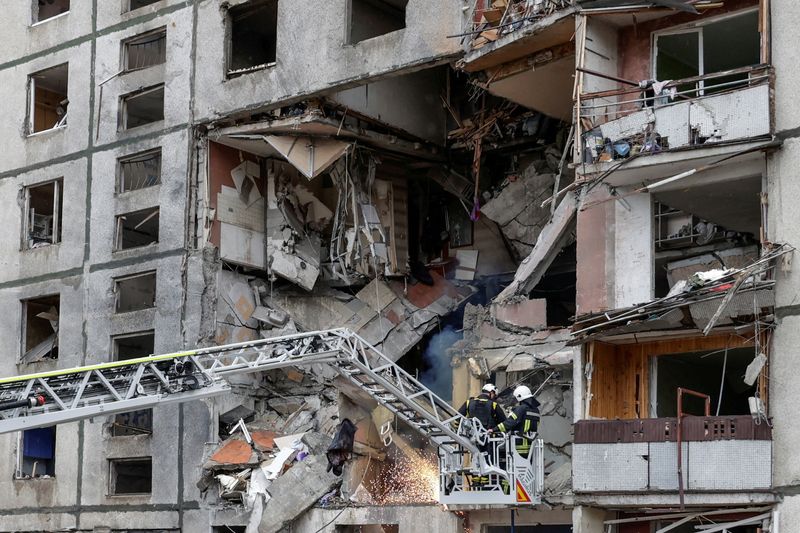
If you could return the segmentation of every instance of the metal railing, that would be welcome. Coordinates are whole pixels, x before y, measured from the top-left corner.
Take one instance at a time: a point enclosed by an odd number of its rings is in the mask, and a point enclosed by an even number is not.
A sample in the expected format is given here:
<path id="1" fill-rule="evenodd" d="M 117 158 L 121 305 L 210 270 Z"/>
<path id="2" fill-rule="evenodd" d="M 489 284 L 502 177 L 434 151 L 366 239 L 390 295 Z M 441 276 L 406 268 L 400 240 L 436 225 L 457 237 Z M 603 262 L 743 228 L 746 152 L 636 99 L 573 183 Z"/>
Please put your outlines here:
<path id="1" fill-rule="evenodd" d="M 732 91 L 767 83 L 771 76 L 771 68 L 767 65 L 756 65 L 681 79 L 668 81 L 659 86 L 652 80 L 640 83 L 637 87 L 585 93 L 581 94 L 579 100 L 579 112 L 582 119 L 590 122 L 593 127 L 618 119 L 646 108 L 655 108 L 684 100 L 689 100 L 704 96 Z M 726 81 L 724 79 L 733 76 L 742 76 L 742 78 Z M 658 93 L 654 92 L 657 86 Z"/>

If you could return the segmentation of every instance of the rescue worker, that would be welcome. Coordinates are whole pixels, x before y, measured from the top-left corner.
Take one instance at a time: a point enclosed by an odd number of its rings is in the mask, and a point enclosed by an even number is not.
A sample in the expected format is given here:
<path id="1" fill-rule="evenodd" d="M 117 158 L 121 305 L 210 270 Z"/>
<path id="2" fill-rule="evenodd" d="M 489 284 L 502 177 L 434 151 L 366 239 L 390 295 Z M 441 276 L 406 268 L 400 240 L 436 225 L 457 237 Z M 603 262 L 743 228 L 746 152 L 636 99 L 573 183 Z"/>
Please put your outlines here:
<path id="1" fill-rule="evenodd" d="M 527 458 L 530 451 L 531 441 L 532 434 L 537 431 L 540 415 L 539 411 L 540 405 L 531 392 L 530 388 L 524 385 L 520 385 L 513 390 L 513 395 L 519 404 L 514 407 L 509 417 L 497 425 L 496 430 L 505 433 L 512 433 L 523 437 L 520 439 L 516 440 L 516 450 L 523 457 Z"/>
<path id="2" fill-rule="evenodd" d="M 503 410 L 495 400 L 497 396 L 497 387 L 490 383 L 483 386 L 481 394 L 476 397 L 468 399 L 458 412 L 463 416 L 470 418 L 477 418 L 481 423 L 485 429 L 492 429 L 505 419 Z"/>
<path id="3" fill-rule="evenodd" d="M 501 407 L 495 400 L 498 392 L 497 387 L 490 383 L 483 386 L 481 394 L 476 397 L 468 399 L 463 406 L 459 409 L 459 413 L 469 419 L 477 418 L 486 430 L 493 430 L 499 423 L 505 419 L 505 415 Z M 489 482 L 489 476 L 473 476 L 470 480 L 473 489 L 480 490 Z M 493 449 L 488 446 L 487 444 L 477 446 L 484 455 L 487 462 L 492 463 L 491 457 Z"/>

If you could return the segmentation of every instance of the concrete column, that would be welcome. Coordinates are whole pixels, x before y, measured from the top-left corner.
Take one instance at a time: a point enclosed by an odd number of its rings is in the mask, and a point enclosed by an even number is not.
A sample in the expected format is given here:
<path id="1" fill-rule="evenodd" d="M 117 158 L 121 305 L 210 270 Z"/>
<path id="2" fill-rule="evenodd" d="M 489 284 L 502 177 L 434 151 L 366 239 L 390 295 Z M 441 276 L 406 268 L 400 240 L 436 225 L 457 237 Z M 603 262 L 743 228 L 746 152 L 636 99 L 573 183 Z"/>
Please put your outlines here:
<path id="1" fill-rule="evenodd" d="M 613 307 L 613 277 L 615 256 L 614 251 L 614 223 L 615 207 L 613 202 L 605 201 L 609 196 L 608 190 L 601 185 L 585 196 L 580 203 L 577 218 L 577 251 L 576 298 L 577 314 L 582 314 L 595 311 L 606 310 Z M 584 207 L 590 203 L 595 203 L 590 207 Z"/>
<path id="2" fill-rule="evenodd" d="M 797 169 L 800 164 L 800 109 L 797 105 L 796 87 L 800 77 L 797 68 L 800 52 L 795 45 L 797 28 L 800 23 L 800 13 L 795 0 L 770 0 L 771 62 L 775 69 L 774 100 L 774 122 L 776 135 L 784 140 L 783 146 L 768 158 L 767 188 L 769 204 L 768 239 L 775 242 L 787 242 L 795 246 L 800 245 L 800 211 L 797 207 L 800 200 L 800 183 L 797 178 Z M 800 360 L 797 356 L 797 348 L 800 343 L 800 306 L 797 298 L 800 293 L 800 270 L 795 252 L 793 267 L 780 269 L 777 274 L 776 299 L 776 318 L 777 324 L 770 356 L 770 387 L 769 410 L 774 422 L 773 445 L 773 486 L 794 494 L 800 487 L 800 465 L 796 453 L 800 432 L 796 411 L 800 394 L 800 382 L 795 378 L 800 372 Z M 800 496 L 786 497 L 779 506 L 780 517 L 776 531 L 794 531 L 800 514 Z"/>
<path id="3" fill-rule="evenodd" d="M 573 525 L 573 533 L 604 533 L 604 525 L 603 523 L 606 518 L 606 510 L 584 506 L 575 506 L 572 511 Z"/>
<path id="4" fill-rule="evenodd" d="M 649 301 L 654 297 L 654 268 L 653 215 L 651 194 L 636 194 L 614 202 L 615 230 L 614 235 L 615 241 L 614 252 L 615 262 L 614 274 L 615 278 L 613 303 L 615 308 L 625 307 Z M 620 189 L 616 192 L 620 195 L 626 194 L 628 190 Z"/>

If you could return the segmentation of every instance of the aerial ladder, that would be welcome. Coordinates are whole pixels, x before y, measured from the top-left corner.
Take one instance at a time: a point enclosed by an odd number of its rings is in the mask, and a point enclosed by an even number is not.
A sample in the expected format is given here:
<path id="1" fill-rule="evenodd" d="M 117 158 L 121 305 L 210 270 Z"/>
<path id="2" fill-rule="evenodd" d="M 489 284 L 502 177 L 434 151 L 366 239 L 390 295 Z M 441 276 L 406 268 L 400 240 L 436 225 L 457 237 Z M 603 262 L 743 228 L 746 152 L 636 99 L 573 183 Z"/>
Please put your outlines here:
<path id="1" fill-rule="evenodd" d="M 518 454 L 516 442 L 524 436 L 488 434 L 477 420 L 466 418 L 358 335 L 347 329 L 331 329 L 178 352 L 0 379 L 0 434 L 154 407 L 158 405 L 213 397 L 231 391 L 228 377 L 294 366 L 326 364 L 432 442 L 438 449 L 440 479 L 439 502 L 450 505 L 534 505 L 540 503 L 543 485 L 543 442 L 534 437 L 527 457 Z"/>

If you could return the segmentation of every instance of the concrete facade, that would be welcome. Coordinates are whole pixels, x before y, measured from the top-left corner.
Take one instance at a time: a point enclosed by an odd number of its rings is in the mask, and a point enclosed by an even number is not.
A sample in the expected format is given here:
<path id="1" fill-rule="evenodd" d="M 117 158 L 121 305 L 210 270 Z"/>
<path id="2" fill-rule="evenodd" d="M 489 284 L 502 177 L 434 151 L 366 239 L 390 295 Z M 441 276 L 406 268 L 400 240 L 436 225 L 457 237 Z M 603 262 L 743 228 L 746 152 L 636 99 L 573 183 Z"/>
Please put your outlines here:
<path id="1" fill-rule="evenodd" d="M 236 378 L 229 397 L 158 407 L 147 434 L 114 436 L 112 416 L 58 425 L 53 476 L 19 476 L 24 437 L 17 433 L 0 436 L 0 531 L 246 531 L 346 531 L 386 525 L 385 531 L 505 531 L 512 523 L 538 531 L 607 532 L 615 520 L 636 520 L 641 509 L 770 509 L 762 524 L 771 533 L 790 531 L 800 515 L 797 404 L 795 348 L 800 342 L 800 275 L 787 254 L 775 270 L 774 304 L 761 318 L 769 322 L 768 361 L 755 386 L 768 403 L 772 440 L 685 443 L 683 448 L 725 456 L 717 462 L 694 460 L 687 485 L 678 490 L 674 442 L 573 442 L 581 421 L 632 422 L 655 418 L 660 399 L 656 356 L 726 352 L 722 335 L 740 338 L 735 349 L 753 349 L 753 318 L 734 315 L 706 341 L 688 309 L 664 332 L 649 324 L 624 329 L 641 318 L 669 321 L 645 310 L 581 337 L 581 329 L 667 296 L 666 265 L 705 253 L 735 256 L 739 247 L 795 242 L 800 220 L 794 171 L 800 164 L 800 112 L 795 104 L 797 48 L 791 44 L 800 16 L 795 0 L 737 1 L 723 13 L 702 13 L 701 23 L 737 10 L 769 5 L 762 59 L 773 71 L 754 87 L 633 112 L 619 104 L 625 93 L 590 95 L 621 88 L 613 77 L 649 69 L 650 56 L 626 54 L 630 20 L 582 13 L 571 1 L 547 0 L 556 9 L 473 49 L 475 7 L 465 0 L 407 0 L 404 28 L 351 44 L 347 32 L 353 0 L 278 1 L 274 62 L 230 73 L 232 13 L 262 0 L 160 0 L 129 12 L 129 0 L 72 0 L 69 12 L 32 25 L 30 0 L 3 5 L 4 48 L 0 52 L 0 92 L 5 112 L 0 128 L 4 157 L 0 158 L 0 225 L 6 229 L 0 250 L 0 338 L 7 341 L 0 376 L 20 375 L 111 361 L 117 337 L 154 331 L 154 354 L 337 326 L 337 316 L 414 372 L 425 371 L 428 348 L 442 329 L 450 335 L 433 368 L 456 408 L 490 380 L 509 392 L 520 382 L 538 388 L 547 467 L 542 505 L 444 508 L 426 501 L 384 504 L 355 500 L 364 481 L 380 481 L 389 447 L 376 436 L 386 412 L 338 382 L 324 369 Z M 223 498 L 207 460 L 222 440 L 220 415 L 240 406 L 259 413 L 256 421 L 287 432 L 331 433 L 342 416 L 353 418 L 365 449 L 345 471 L 343 487 L 329 473 L 308 502 L 298 488 L 297 503 L 254 523 L 251 504 Z M 329 272 L 335 236 L 318 243 L 298 229 L 277 203 L 296 190 L 309 194 L 294 214 L 307 228 L 321 222 L 312 215 L 374 204 L 382 234 L 350 257 L 361 232 L 352 213 L 335 220 L 349 240 L 347 284 Z M 34 74 L 67 64 L 67 124 L 30 134 Z M 25 363 L 28 301 L 58 296 L 57 358 Z M 29 190 L 55 180 L 61 184 L 60 238 L 53 244 L 30 246 Z M 251 240 L 253 220 L 221 220 L 220 199 L 260 208 L 254 250 L 267 259 L 265 268 L 221 256 L 224 223 Z M 307 179 L 265 137 L 296 137 L 314 165 L 316 141 L 347 144 L 346 156 L 335 159 L 316 179 Z M 553 72 L 553 88 L 575 85 L 575 120 L 547 113 L 564 106 L 548 93 L 541 96 L 542 110 L 512 103 L 530 88 L 512 73 Z M 120 160 L 160 148 L 160 182 L 137 190 L 119 191 Z M 685 224 L 661 230 L 660 204 L 686 211 L 691 234 L 698 220 L 715 222 L 724 235 L 715 241 L 670 247 L 657 241 L 684 238 Z M 125 41 L 163 28 L 167 32 L 164 62 L 126 70 Z M 117 279 L 155 271 L 154 302 L 134 311 L 118 312 Z M 114 461 L 151 459 L 151 488 L 144 493 L 114 494 Z M 121 250 L 121 230 L 131 213 L 158 208 L 158 241 Z M 131 94 L 163 85 L 163 117 L 127 129 Z M 278 252 L 320 269 L 319 281 L 302 291 L 270 270 Z M 598 132 L 607 146 L 622 139 L 645 152 L 646 136 L 661 127 L 663 149 L 624 158 L 590 144 Z M 241 191 L 230 170 L 242 162 L 256 163 L 255 198 Z M 659 12 L 643 33 L 688 25 L 686 16 Z M 240 303 L 290 316 L 278 327 L 238 309 Z M 755 453 L 757 482 L 743 484 L 735 463 Z M 739 210 L 760 211 L 759 222 L 726 229 Z M 280 481 L 324 468 L 323 458 L 314 456 Z M 704 144 L 716 127 L 737 122 L 736 134 Z M 698 174 L 667 187 L 646 187 L 698 167 Z M 379 261 L 381 244 L 398 264 L 390 276 Z M 474 224 L 469 220 L 471 203 L 478 198 L 486 210 Z M 460 270 L 451 269 L 452 249 L 468 251 Z M 414 263 L 421 262 L 432 283 L 419 283 Z M 323 506 L 332 486 L 342 499 Z M 228 301 L 237 283 L 244 297 Z M 758 197 L 743 182 L 761 184 Z M 520 290 L 495 299 L 510 284 Z"/>

